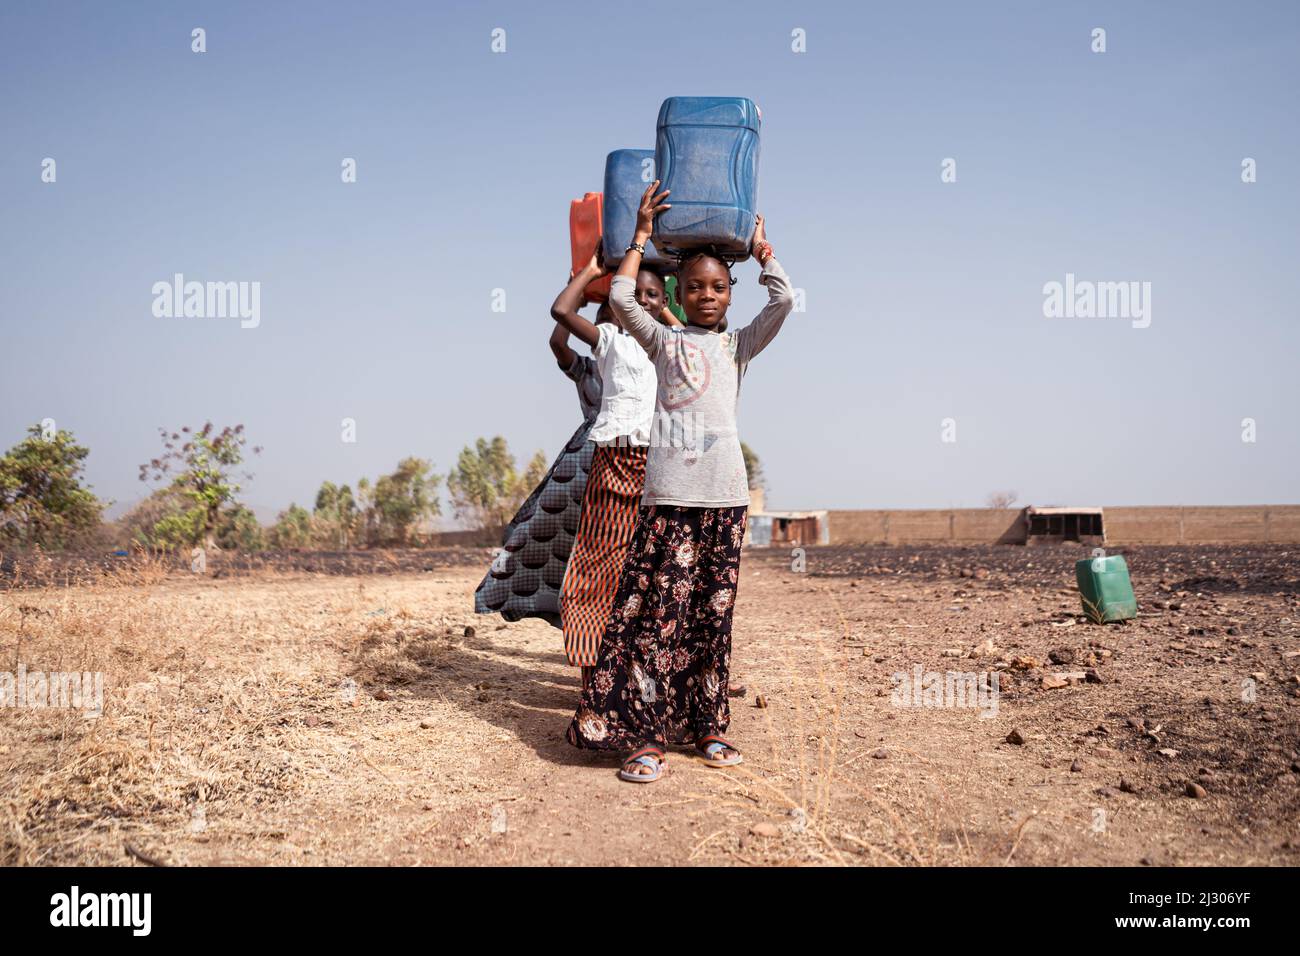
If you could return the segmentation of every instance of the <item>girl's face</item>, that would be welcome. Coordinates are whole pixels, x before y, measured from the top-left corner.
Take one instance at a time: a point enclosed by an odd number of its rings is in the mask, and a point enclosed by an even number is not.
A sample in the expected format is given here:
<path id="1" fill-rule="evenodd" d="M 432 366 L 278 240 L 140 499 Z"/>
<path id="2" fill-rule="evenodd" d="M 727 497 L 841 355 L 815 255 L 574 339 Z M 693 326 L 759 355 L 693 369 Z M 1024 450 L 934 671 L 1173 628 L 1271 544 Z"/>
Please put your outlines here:
<path id="1" fill-rule="evenodd" d="M 666 303 L 664 281 L 655 273 L 644 269 L 638 272 L 635 297 L 639 305 L 652 316 L 657 317 Z"/>
<path id="2" fill-rule="evenodd" d="M 595 324 L 599 325 L 606 322 L 614 322 L 612 310 L 608 303 L 601 303 L 598 309 L 596 316 L 596 320 Z"/>
<path id="3" fill-rule="evenodd" d="M 708 257 L 701 257 L 691 262 L 686 272 L 678 278 L 677 296 L 686 314 L 689 324 L 708 329 L 714 329 L 724 322 L 731 297 L 730 276 L 725 266 L 718 260 Z"/>

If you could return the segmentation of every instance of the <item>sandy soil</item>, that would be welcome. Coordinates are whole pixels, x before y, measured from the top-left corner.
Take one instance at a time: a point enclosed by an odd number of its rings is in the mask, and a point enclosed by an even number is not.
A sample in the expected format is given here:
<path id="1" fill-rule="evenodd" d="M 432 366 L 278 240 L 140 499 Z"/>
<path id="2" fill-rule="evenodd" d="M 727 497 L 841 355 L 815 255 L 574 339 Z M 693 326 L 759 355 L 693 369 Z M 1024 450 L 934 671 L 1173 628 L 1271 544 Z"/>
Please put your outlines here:
<path id="1" fill-rule="evenodd" d="M 1081 619 L 1071 570 L 1080 548 L 810 549 L 805 573 L 793 572 L 789 554 L 746 552 L 735 622 L 732 737 L 746 754 L 744 766 L 721 771 L 674 751 L 663 780 L 645 787 L 620 782 L 610 757 L 573 750 L 562 738 L 577 699 L 577 673 L 563 662 L 558 631 L 536 620 L 509 625 L 471 612 L 482 554 L 444 556 L 384 574 L 278 572 L 272 568 L 214 577 L 132 566 L 87 585 L 0 590 L 0 668 L 104 671 L 105 714 L 90 720 L 74 710 L 0 709 L 0 861 L 9 864 L 790 864 L 1295 864 L 1300 861 L 1300 597 L 1295 554 L 1283 549 L 1129 549 L 1142 615 L 1126 625 L 1094 626 Z M 904 706 L 894 700 L 892 674 L 922 672 L 998 673 L 997 706 Z"/>

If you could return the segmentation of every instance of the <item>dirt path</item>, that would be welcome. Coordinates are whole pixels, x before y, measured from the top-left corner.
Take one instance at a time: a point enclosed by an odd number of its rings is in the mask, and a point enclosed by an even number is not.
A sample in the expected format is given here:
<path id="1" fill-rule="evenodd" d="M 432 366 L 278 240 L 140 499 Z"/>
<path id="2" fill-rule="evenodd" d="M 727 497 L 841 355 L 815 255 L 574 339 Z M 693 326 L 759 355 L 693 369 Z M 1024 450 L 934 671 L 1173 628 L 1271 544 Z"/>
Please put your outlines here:
<path id="1" fill-rule="evenodd" d="M 261 576 L 215 580 L 175 576 L 125 585 L 6 593 L 0 610 L 0 654 L 31 669 L 103 669 L 109 682 L 104 716 L 92 721 L 67 711 L 0 711 L 1 824 L 4 863 L 126 863 L 125 845 L 172 864 L 739 864 L 744 863 L 1295 864 L 1300 856 L 1300 697 L 1290 679 L 1300 669 L 1294 592 L 1188 595 L 1124 628 L 1071 623 L 1077 597 L 1052 584 L 1020 585 L 1013 574 L 927 578 L 858 569 L 831 576 L 791 573 L 787 557 L 746 554 L 736 616 L 733 684 L 746 688 L 733 702 L 732 736 L 745 751 L 745 767 L 718 771 L 675 751 L 663 780 L 649 787 L 621 783 L 609 757 L 573 750 L 562 738 L 577 697 L 576 671 L 564 664 L 557 631 L 535 620 L 509 625 L 468 612 L 479 569 L 451 568 L 381 577 Z M 1017 657 L 1021 666 L 988 717 L 979 708 L 897 706 L 891 699 L 891 674 L 924 671 L 986 672 Z M 1082 670 L 1090 653 L 1102 682 L 1042 689 L 1044 675 Z M 1053 648 L 1076 654 L 1075 664 L 1048 664 Z M 1189 780 L 1205 786 L 1203 799 L 1185 795 Z M 1242 679 L 1253 680 L 1254 700 L 1243 700 Z"/>

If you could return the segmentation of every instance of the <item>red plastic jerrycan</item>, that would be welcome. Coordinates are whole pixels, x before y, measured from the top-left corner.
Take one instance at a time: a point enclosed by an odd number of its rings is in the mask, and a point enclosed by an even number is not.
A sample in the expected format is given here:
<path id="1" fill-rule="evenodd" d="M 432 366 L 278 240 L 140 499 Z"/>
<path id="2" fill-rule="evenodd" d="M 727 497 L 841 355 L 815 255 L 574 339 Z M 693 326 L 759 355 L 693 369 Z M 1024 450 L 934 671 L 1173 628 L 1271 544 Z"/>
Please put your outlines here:
<path id="1" fill-rule="evenodd" d="M 572 258 L 572 275 L 586 267 L 595 251 L 602 235 L 603 217 L 603 194 L 599 192 L 587 192 L 582 199 L 572 201 L 570 209 L 570 234 Z M 583 294 L 586 302 L 607 302 L 613 276 L 607 275 L 588 284 Z"/>

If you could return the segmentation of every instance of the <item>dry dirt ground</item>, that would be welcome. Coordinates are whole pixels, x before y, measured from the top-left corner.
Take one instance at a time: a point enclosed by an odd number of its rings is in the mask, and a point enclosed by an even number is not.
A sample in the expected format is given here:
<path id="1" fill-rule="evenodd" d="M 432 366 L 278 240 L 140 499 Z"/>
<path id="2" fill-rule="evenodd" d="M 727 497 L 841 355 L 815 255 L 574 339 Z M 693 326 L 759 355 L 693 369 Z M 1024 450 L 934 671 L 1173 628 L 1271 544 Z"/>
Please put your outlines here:
<path id="1" fill-rule="evenodd" d="M 105 672 L 105 713 L 93 720 L 69 709 L 0 709 L 0 861 L 6 864 L 277 865 L 450 864 L 1294 865 L 1300 861 L 1300 549 L 1128 549 L 1142 616 L 1124 625 L 1095 626 L 1081 619 L 1071 570 L 1081 548 L 809 549 L 805 573 L 792 571 L 790 554 L 746 552 L 735 618 L 731 736 L 746 755 L 743 767 L 714 770 L 675 750 L 662 780 L 646 787 L 619 782 L 611 757 L 573 750 L 562 738 L 577 698 L 577 673 L 564 663 L 558 631 L 536 620 L 510 624 L 472 613 L 472 592 L 487 561 L 481 552 L 394 563 L 390 574 L 345 567 L 194 575 L 135 562 L 73 586 L 26 586 L 18 573 L 0 593 L 0 669 Z M 999 674 L 996 707 L 902 705 L 893 695 L 892 675 L 922 672 Z"/>

